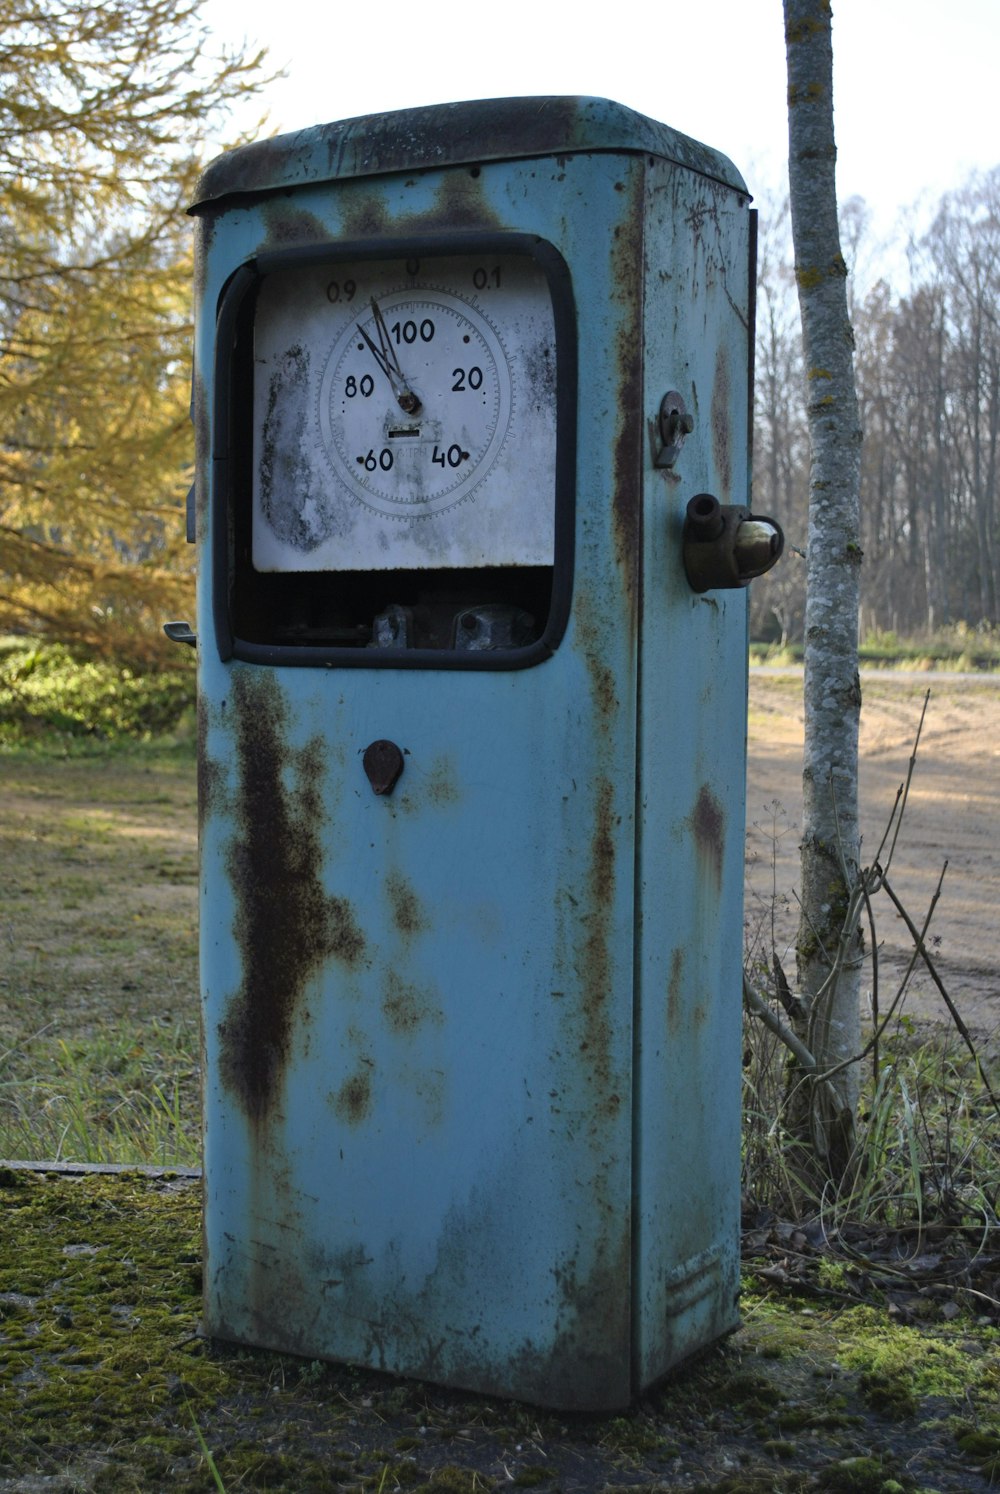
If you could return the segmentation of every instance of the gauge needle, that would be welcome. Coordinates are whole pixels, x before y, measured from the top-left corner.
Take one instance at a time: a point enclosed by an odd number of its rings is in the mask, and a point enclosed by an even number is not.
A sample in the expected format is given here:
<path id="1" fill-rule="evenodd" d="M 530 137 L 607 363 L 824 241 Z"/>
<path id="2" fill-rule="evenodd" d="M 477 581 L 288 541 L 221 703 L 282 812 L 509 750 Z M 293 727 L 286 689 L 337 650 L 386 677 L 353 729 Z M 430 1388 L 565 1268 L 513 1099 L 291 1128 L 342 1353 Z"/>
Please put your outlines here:
<path id="1" fill-rule="evenodd" d="M 413 390 L 409 387 L 392 346 L 388 330 L 377 302 L 372 298 L 371 305 L 380 346 L 376 345 L 362 326 L 357 324 L 360 333 L 389 382 L 400 407 L 405 413 L 413 415 L 421 408 L 421 402 Z"/>

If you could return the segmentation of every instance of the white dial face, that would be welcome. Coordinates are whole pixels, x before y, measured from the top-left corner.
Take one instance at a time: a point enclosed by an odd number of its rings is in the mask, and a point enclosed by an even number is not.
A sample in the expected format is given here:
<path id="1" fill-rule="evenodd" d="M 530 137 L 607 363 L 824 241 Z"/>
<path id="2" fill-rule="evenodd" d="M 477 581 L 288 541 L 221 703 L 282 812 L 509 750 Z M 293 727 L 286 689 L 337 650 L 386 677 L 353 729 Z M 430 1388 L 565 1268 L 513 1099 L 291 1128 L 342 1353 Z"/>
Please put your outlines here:
<path id="1" fill-rule="evenodd" d="M 543 270 L 526 255 L 481 254 L 477 256 L 341 263 L 276 271 L 262 282 L 254 322 L 253 560 L 257 570 L 320 570 L 552 564 L 554 541 L 555 459 L 555 337 L 551 297 Z"/>
<path id="2" fill-rule="evenodd" d="M 363 505 L 396 519 L 438 513 L 466 498 L 488 475 L 508 438 L 513 408 L 513 379 L 507 356 L 496 330 L 485 315 L 453 292 L 427 290 L 416 295 L 406 289 L 383 296 L 342 333 L 330 355 L 320 392 L 320 434 L 336 472 Z"/>

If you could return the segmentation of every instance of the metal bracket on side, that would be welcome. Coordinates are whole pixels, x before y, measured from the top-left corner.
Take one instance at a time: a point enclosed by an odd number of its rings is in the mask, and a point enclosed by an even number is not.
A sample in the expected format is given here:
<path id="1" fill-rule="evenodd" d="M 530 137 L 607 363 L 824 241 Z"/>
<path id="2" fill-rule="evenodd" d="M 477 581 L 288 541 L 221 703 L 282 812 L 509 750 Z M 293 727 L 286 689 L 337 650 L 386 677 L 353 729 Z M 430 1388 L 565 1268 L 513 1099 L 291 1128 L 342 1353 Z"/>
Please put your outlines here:
<path id="1" fill-rule="evenodd" d="M 663 396 L 658 413 L 656 434 L 660 443 L 654 454 L 654 466 L 659 469 L 672 467 L 679 456 L 686 436 L 692 432 L 694 424 L 693 417 L 688 411 L 681 395 L 675 391 L 670 391 Z"/>

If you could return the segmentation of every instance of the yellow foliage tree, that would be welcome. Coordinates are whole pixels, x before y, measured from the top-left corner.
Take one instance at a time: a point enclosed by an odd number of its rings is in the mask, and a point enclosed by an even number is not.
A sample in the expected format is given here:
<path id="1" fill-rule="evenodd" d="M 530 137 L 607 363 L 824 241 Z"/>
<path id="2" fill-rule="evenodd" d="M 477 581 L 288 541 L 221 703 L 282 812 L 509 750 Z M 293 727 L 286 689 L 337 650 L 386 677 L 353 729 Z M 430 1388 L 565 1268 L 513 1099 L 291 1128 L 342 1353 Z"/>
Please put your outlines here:
<path id="1" fill-rule="evenodd" d="M 184 497 L 191 480 L 192 442 L 188 420 L 191 271 L 185 213 L 202 161 L 200 145 L 234 102 L 260 87 L 262 57 L 223 51 L 211 55 L 196 4 L 169 0 L 0 0 L 0 631 L 31 632 L 112 652 L 147 658 L 159 649 L 160 621 L 189 604 L 192 565 L 184 545 Z"/>

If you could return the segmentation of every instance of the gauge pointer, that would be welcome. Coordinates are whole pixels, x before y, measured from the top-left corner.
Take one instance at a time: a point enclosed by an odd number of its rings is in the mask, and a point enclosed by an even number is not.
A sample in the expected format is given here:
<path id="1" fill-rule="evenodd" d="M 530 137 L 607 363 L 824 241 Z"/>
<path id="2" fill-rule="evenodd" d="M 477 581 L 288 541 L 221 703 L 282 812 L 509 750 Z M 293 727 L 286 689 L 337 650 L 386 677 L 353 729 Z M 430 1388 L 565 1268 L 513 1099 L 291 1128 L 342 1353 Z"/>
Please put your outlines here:
<path id="1" fill-rule="evenodd" d="M 377 363 L 389 381 L 398 404 L 405 413 L 413 415 L 422 407 L 419 398 L 409 386 L 403 374 L 394 350 L 380 308 L 373 297 L 371 303 L 380 346 L 376 346 L 363 327 L 357 323 L 358 330 L 372 353 Z"/>

